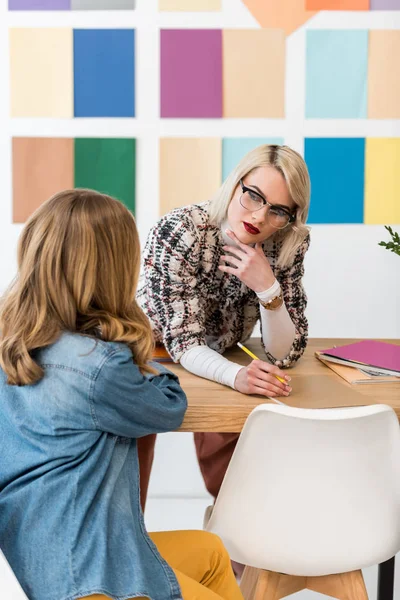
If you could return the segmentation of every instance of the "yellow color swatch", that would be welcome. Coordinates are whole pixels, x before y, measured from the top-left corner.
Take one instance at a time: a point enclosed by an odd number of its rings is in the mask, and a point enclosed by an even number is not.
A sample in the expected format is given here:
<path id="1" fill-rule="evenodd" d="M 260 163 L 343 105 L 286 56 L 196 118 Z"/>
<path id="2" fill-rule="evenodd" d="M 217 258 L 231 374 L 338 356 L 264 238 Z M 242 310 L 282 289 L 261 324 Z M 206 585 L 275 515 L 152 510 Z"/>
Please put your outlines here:
<path id="1" fill-rule="evenodd" d="M 365 192 L 364 209 L 364 224 L 400 224 L 400 138 L 371 138 L 366 140 Z"/>
<path id="2" fill-rule="evenodd" d="M 233 117 L 270 118 L 284 118 L 285 56 L 285 48 L 286 38 L 283 30 L 275 29 L 250 30 L 223 30 L 223 116 L 227 118 Z"/>
<path id="3" fill-rule="evenodd" d="M 220 138 L 161 138 L 160 143 L 160 214 L 163 215 L 175 208 L 195 203 L 207 201 L 215 194 L 221 184 L 222 174 L 222 144 Z"/>
<path id="4" fill-rule="evenodd" d="M 399 65 L 400 55 L 400 30 L 394 30 L 376 31 L 369 31 L 368 87 L 368 117 L 378 119 L 396 119 L 400 118 L 400 69 Z"/>
<path id="5" fill-rule="evenodd" d="M 73 117 L 73 33 L 71 28 L 12 28 L 10 32 L 10 74 L 11 96 L 11 117 L 57 117 L 68 118 Z"/>
<path id="6" fill-rule="evenodd" d="M 221 6 L 222 0 L 159 0 L 159 11 L 196 11 L 200 12 L 213 11 L 221 11 Z"/>

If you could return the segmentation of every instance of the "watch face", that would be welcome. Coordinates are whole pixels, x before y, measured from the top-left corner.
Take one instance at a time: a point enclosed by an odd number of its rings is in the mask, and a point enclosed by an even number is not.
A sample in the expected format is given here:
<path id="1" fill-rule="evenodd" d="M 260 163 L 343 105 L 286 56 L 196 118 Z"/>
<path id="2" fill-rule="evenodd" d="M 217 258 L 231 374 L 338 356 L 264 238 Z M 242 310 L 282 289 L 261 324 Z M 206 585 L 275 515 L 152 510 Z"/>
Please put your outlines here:
<path id="1" fill-rule="evenodd" d="M 264 305 L 266 309 L 273 310 L 281 306 L 283 302 L 283 298 L 282 295 L 279 295 L 271 300 L 269 303 L 267 303 Z"/>

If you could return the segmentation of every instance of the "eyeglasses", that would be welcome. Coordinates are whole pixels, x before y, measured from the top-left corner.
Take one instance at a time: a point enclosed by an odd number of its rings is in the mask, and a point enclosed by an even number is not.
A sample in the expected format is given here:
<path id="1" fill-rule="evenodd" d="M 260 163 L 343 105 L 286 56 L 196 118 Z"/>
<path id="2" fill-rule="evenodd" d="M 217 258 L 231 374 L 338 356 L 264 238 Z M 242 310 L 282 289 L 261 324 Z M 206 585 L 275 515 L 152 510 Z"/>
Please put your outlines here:
<path id="1" fill-rule="evenodd" d="M 242 189 L 242 193 L 240 197 L 240 203 L 243 208 L 252 212 L 255 212 L 261 209 L 265 206 L 268 206 L 267 217 L 267 222 L 273 227 L 277 229 L 283 229 L 290 223 L 294 222 L 296 218 L 296 214 L 291 212 L 283 207 L 271 204 L 267 200 L 254 190 L 249 188 L 244 185 L 242 180 L 239 181 Z"/>

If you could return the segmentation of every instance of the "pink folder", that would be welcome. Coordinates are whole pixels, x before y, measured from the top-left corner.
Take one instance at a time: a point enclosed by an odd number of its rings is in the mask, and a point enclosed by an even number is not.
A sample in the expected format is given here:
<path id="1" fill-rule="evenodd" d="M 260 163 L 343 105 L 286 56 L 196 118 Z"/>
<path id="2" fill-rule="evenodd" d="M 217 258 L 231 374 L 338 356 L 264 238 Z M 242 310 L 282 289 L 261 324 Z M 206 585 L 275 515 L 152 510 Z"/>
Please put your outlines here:
<path id="1" fill-rule="evenodd" d="M 345 360 L 361 363 L 379 368 L 387 369 L 400 372 L 400 346 L 384 342 L 369 340 L 363 341 L 325 350 L 322 353 Z"/>

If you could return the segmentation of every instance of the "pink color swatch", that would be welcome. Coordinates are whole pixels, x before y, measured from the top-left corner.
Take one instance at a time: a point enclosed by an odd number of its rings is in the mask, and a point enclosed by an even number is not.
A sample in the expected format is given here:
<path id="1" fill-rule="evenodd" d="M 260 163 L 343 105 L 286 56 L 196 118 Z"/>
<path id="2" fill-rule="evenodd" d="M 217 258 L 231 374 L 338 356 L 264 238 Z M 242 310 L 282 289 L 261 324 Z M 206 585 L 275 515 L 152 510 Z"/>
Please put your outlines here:
<path id="1" fill-rule="evenodd" d="M 222 118 L 222 30 L 161 30 L 161 118 Z"/>

